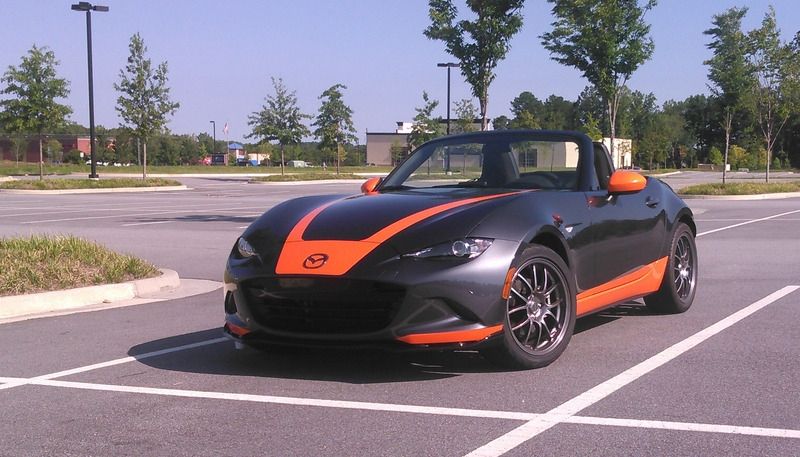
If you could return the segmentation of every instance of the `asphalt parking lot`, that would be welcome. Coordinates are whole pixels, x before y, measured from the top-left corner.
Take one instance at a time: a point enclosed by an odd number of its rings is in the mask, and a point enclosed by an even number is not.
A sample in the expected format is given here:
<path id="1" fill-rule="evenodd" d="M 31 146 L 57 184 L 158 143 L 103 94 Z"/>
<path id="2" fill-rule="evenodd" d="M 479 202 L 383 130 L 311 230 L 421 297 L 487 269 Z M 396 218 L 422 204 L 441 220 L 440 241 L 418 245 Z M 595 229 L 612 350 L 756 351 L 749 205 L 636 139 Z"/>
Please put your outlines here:
<path id="1" fill-rule="evenodd" d="M 558 361 L 543 370 L 502 372 L 473 352 L 405 354 L 299 351 L 285 355 L 236 350 L 221 335 L 222 314 L 221 291 L 169 301 L 0 324 L 0 455 L 298 455 L 486 455 L 609 455 L 800 455 L 800 326 L 800 198 L 780 200 L 742 201 L 690 200 L 699 230 L 700 282 L 694 305 L 685 315 L 653 316 L 637 301 L 579 320 L 570 346 Z M 178 271 L 182 278 L 219 280 L 228 252 L 239 233 L 264 210 L 292 196 L 322 193 L 357 193 L 359 184 L 251 185 L 242 179 L 180 178 L 192 191 L 169 193 L 64 195 L 0 195 L 0 236 L 51 233 L 74 233 Z"/>

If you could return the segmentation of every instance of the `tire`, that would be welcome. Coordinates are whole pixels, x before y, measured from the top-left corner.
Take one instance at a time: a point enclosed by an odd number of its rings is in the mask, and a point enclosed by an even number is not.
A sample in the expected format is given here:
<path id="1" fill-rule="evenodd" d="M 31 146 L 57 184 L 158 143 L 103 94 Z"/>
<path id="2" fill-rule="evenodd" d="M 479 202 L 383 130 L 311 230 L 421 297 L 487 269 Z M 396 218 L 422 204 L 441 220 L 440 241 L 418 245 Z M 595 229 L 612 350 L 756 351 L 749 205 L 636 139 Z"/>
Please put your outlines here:
<path id="1" fill-rule="evenodd" d="M 675 228 L 670 245 L 669 257 L 660 288 L 657 292 L 644 298 L 646 306 L 651 310 L 658 313 L 669 314 L 683 313 L 690 308 L 696 293 L 698 270 L 698 260 L 694 234 L 686 224 L 680 222 Z"/>
<path id="2" fill-rule="evenodd" d="M 504 367 L 516 369 L 531 369 L 547 366 L 558 358 L 568 345 L 574 330 L 576 311 L 576 302 L 574 281 L 568 267 L 559 255 L 544 246 L 533 245 L 523 250 L 512 263 L 516 270 L 512 279 L 509 296 L 505 303 L 503 333 L 500 344 L 482 351 L 483 355 L 491 361 Z"/>

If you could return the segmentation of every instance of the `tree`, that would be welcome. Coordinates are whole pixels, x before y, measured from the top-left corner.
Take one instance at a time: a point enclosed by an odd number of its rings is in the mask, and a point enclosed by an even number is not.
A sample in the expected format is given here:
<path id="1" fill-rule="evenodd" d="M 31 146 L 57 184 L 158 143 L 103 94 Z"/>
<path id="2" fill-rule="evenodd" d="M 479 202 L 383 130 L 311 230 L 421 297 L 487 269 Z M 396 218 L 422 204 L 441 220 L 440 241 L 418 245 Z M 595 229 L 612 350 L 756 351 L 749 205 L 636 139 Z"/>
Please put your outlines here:
<path id="1" fill-rule="evenodd" d="M 456 125 L 456 132 L 461 133 L 471 132 L 477 130 L 475 126 L 475 119 L 477 114 L 476 109 L 471 99 L 463 99 L 455 103 Z"/>
<path id="2" fill-rule="evenodd" d="M 521 9 L 525 0 L 467 0 L 467 6 L 477 17 L 474 21 L 464 20 L 456 21 L 457 11 L 452 0 L 429 0 L 429 16 L 432 24 L 423 32 L 427 38 L 444 41 L 447 53 L 459 60 L 462 74 L 472 89 L 472 93 L 479 100 L 482 130 L 488 129 L 488 119 L 487 115 L 489 87 L 495 78 L 494 70 L 499 62 L 504 59 L 510 47 L 510 40 L 520 29 L 522 25 Z"/>
<path id="3" fill-rule="evenodd" d="M 46 47 L 40 48 L 34 44 L 26 56 L 23 56 L 19 67 L 10 66 L 0 79 L 6 86 L 0 93 L 13 97 L 0 101 L 0 123 L 6 132 L 19 134 L 34 133 L 38 134 L 40 179 L 43 179 L 43 133 L 54 130 L 65 123 L 65 118 L 73 111 L 69 106 L 58 103 L 55 99 L 68 97 L 69 92 L 68 81 L 57 76 L 56 69 L 59 63 L 56 59 L 54 53 Z"/>
<path id="4" fill-rule="evenodd" d="M 768 182 L 773 149 L 779 134 L 792 113 L 798 105 L 798 97 L 800 93 L 800 59 L 797 54 L 800 48 L 797 38 L 793 44 L 785 44 L 781 42 L 774 9 L 770 6 L 759 28 L 750 32 L 751 47 L 748 59 L 754 68 L 755 76 L 750 97 L 750 107 L 756 119 L 763 136 L 766 153 L 765 163 L 766 167 L 766 181 Z"/>
<path id="5" fill-rule="evenodd" d="M 544 102 L 542 110 L 542 114 L 539 118 L 541 127 L 545 129 L 556 130 L 570 130 L 574 129 L 574 104 L 560 96 L 550 95 Z"/>
<path id="6" fill-rule="evenodd" d="M 114 83 L 114 87 L 119 93 L 116 109 L 123 121 L 122 126 L 130 130 L 142 145 L 142 178 L 147 179 L 147 141 L 153 135 L 163 131 L 167 121 L 167 115 L 172 115 L 180 107 L 179 103 L 171 101 L 169 94 L 167 62 L 161 62 L 154 70 L 151 60 L 145 57 L 147 49 L 140 35 L 136 33 L 131 37 L 129 45 L 129 54 L 126 67 L 119 72 L 120 83 Z"/>
<path id="7" fill-rule="evenodd" d="M 494 130 L 505 130 L 510 128 L 511 119 L 504 115 L 494 117 L 492 121 L 492 125 Z"/>
<path id="8" fill-rule="evenodd" d="M 638 0 L 547 0 L 553 5 L 552 12 L 556 19 L 552 24 L 553 30 L 540 36 L 543 46 L 552 53 L 552 58 L 559 63 L 577 68 L 596 89 L 604 100 L 608 114 L 611 140 L 612 157 L 616 133 L 616 123 L 621 91 L 635 70 L 651 56 L 654 48 L 652 39 L 648 36 L 650 26 L 644 22 L 644 14 L 656 5 L 657 0 L 646 0 L 645 6 L 639 6 Z"/>
<path id="9" fill-rule="evenodd" d="M 722 108 L 724 114 L 721 125 L 725 133 L 725 145 L 723 163 L 723 184 L 725 184 L 733 124 L 734 117 L 740 109 L 748 88 L 752 86 L 753 69 L 747 59 L 748 44 L 746 35 L 742 32 L 741 23 L 748 10 L 747 7 L 739 8 L 733 7 L 721 14 L 715 15 L 712 22 L 713 27 L 704 31 L 704 34 L 711 36 L 713 40 L 706 46 L 714 52 L 714 56 L 703 63 L 709 67 L 708 77 L 712 84 L 711 89 L 714 96 Z"/>
<path id="10" fill-rule="evenodd" d="M 537 129 L 541 128 L 541 127 L 537 119 L 533 113 L 529 111 L 522 111 L 512 120 L 510 125 L 512 129 Z"/>
<path id="11" fill-rule="evenodd" d="M 514 114 L 515 118 L 519 118 L 522 113 L 525 112 L 531 113 L 536 118 L 541 117 L 544 110 L 544 105 L 531 91 L 523 91 L 511 101 L 511 112 Z"/>
<path id="12" fill-rule="evenodd" d="M 313 134 L 320 140 L 320 149 L 335 150 L 336 173 L 339 174 L 341 161 L 345 158 L 345 146 L 357 143 L 356 130 L 352 121 L 352 111 L 343 101 L 342 90 L 348 88 L 342 84 L 335 84 L 323 92 L 319 98 L 322 102 L 313 125 L 317 127 Z"/>
<path id="13" fill-rule="evenodd" d="M 308 119 L 312 117 L 302 113 L 297 105 L 297 98 L 294 91 L 289 91 L 283 83 L 282 78 L 271 78 L 275 94 L 265 97 L 266 104 L 262 106 L 261 111 L 253 112 L 248 118 L 248 125 L 252 127 L 252 132 L 245 137 L 250 138 L 257 138 L 268 141 L 277 141 L 280 147 L 280 153 L 281 159 L 280 163 L 282 176 L 284 174 L 285 154 L 285 146 L 299 143 L 304 137 L 310 134 L 309 129 L 302 123 L 303 119 Z"/>
<path id="14" fill-rule="evenodd" d="M 444 134 L 444 131 L 441 125 L 441 118 L 433 118 L 433 112 L 439 104 L 438 100 L 432 100 L 424 90 L 422 95 L 423 101 L 423 106 L 415 108 L 416 114 L 414 118 L 414 122 L 411 131 L 407 139 L 408 149 L 412 150 L 424 143 Z"/>

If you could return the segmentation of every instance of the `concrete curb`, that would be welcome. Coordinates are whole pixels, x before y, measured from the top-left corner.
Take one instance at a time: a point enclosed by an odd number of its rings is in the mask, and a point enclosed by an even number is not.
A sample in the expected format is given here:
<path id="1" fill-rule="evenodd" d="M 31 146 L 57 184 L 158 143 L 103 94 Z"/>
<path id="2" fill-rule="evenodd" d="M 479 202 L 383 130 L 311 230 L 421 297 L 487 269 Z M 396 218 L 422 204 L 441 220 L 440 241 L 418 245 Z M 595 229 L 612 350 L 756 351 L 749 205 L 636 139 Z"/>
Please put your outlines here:
<path id="1" fill-rule="evenodd" d="M 749 195 L 689 195 L 677 194 L 684 200 L 692 199 L 701 200 L 717 200 L 740 201 L 767 200 L 793 198 L 800 197 L 800 192 L 788 192 L 784 193 L 753 194 Z"/>
<path id="2" fill-rule="evenodd" d="M 647 176 L 649 176 L 657 178 L 672 176 L 677 174 L 681 174 L 683 172 L 679 171 L 676 171 L 672 172 L 657 174 L 651 174 Z"/>
<path id="3" fill-rule="evenodd" d="M 161 275 L 157 277 L 138 280 L 115 284 L 93 286 L 64 290 L 13 296 L 0 297 L 0 319 L 3 319 L 38 313 L 79 308 L 99 303 L 121 301 L 154 294 L 162 291 L 174 289 L 180 287 L 180 279 L 176 270 L 160 269 Z"/>
<path id="4" fill-rule="evenodd" d="M 0 193 L 15 194 L 57 195 L 66 194 L 78 194 L 101 193 L 123 193 L 146 192 L 178 191 L 187 190 L 193 190 L 184 185 L 179 186 L 167 186 L 145 187 L 100 188 L 94 189 L 73 189 L 51 190 L 34 190 L 12 189 L 0 189 Z"/>
<path id="5" fill-rule="evenodd" d="M 16 179 L 10 176 L 0 176 L 0 182 L 4 182 L 13 181 Z"/>

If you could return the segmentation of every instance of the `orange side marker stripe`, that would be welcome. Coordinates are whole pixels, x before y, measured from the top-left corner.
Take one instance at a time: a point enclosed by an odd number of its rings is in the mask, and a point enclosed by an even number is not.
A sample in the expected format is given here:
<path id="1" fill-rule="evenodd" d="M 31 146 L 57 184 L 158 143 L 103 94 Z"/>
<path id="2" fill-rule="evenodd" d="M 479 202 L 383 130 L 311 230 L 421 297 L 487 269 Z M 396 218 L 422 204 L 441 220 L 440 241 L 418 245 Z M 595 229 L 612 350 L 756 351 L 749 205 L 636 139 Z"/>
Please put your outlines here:
<path id="1" fill-rule="evenodd" d="M 471 330 L 457 331 L 407 335 L 396 338 L 400 341 L 410 344 L 431 344 L 454 343 L 462 343 L 480 341 L 502 331 L 503 327 L 501 323 L 500 325 Z"/>

